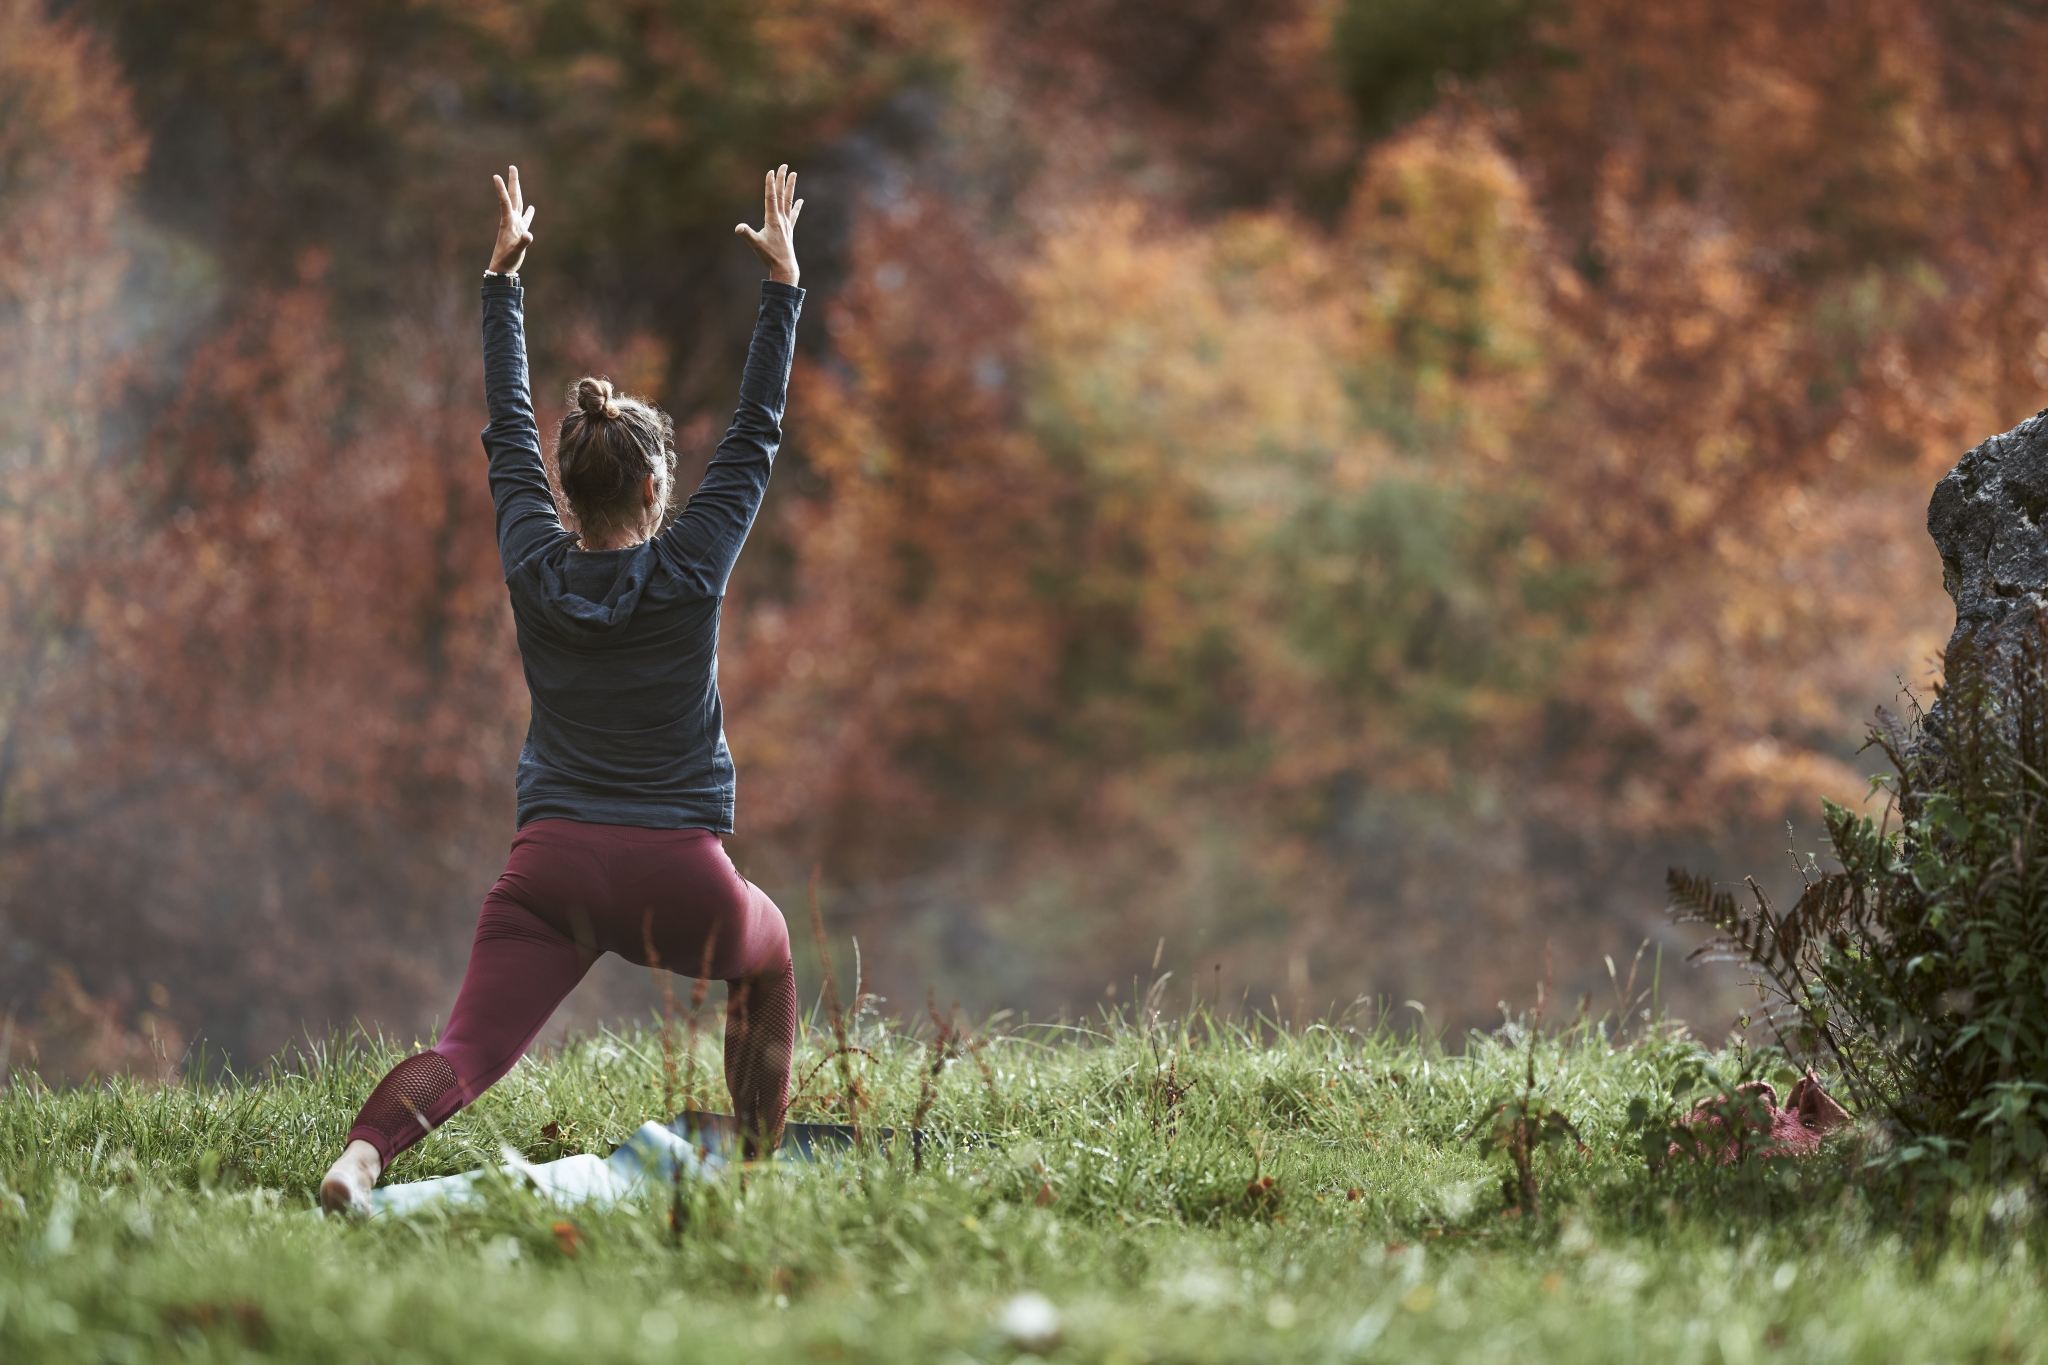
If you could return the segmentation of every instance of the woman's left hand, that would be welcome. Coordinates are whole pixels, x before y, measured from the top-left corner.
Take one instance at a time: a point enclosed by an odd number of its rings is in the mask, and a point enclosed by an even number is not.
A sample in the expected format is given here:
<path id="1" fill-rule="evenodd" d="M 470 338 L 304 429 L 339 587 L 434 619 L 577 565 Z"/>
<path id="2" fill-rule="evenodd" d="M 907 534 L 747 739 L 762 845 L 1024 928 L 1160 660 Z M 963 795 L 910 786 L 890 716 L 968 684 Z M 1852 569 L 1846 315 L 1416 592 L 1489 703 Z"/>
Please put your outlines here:
<path id="1" fill-rule="evenodd" d="M 524 204 L 517 167 L 510 166 L 506 176 L 493 176 L 500 202 L 500 216 L 489 270 L 494 273 L 509 274 L 518 270 L 533 239 L 530 226 L 536 208 Z"/>
<path id="2" fill-rule="evenodd" d="M 793 230 L 804 201 L 794 197 L 796 177 L 785 164 L 767 173 L 764 188 L 764 225 L 759 231 L 744 223 L 736 225 L 735 233 L 747 238 L 763 264 L 768 267 L 770 280 L 794 286 L 799 282 L 800 274 L 793 243 Z"/>

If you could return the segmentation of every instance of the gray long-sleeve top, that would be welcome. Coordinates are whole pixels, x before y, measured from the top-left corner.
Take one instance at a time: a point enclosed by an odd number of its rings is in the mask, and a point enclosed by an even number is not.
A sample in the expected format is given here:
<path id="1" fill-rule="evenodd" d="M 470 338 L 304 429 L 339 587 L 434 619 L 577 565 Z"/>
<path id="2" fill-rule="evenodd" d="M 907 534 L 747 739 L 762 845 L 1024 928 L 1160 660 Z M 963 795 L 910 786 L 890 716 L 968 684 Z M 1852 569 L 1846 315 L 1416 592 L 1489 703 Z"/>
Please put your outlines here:
<path id="1" fill-rule="evenodd" d="M 483 286 L 483 339 L 489 423 L 482 433 L 496 515 L 498 541 L 531 700 L 531 721 L 517 771 L 517 823 L 551 817 L 639 827 L 732 830 L 736 777 L 723 732 L 716 668 L 720 611 L 729 575 L 762 501 L 778 447 L 802 289 L 765 280 L 735 417 L 698 489 L 668 529 L 646 543 L 620 550 L 583 552 L 560 522 L 544 470 L 529 382 L 523 325 L 523 288 L 495 277 Z"/>

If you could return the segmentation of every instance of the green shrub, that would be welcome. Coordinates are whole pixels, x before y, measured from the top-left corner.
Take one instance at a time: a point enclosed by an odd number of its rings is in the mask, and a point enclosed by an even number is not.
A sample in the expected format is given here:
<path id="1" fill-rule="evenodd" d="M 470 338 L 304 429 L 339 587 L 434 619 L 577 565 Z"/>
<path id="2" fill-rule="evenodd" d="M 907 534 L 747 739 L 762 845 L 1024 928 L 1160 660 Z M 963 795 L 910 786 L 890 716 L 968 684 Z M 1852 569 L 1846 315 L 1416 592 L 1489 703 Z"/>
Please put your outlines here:
<path id="1" fill-rule="evenodd" d="M 1788 913 L 1775 912 L 1752 879 L 1742 900 L 1678 869 L 1670 874 L 1671 901 L 1681 920 L 1709 923 L 1721 932 L 1699 954 L 1746 962 L 1773 1003 L 1771 1017 L 1787 1047 L 1837 1071 L 1854 1106 L 1892 1132 L 1891 1161 L 1929 1166 L 1952 1179 L 2048 1173 L 2048 911 L 2048 627 L 2032 620 L 2022 630 L 1980 648 L 1959 644 L 1947 661 L 1948 680 L 1931 712 L 1902 725 L 1881 710 L 1869 743 L 1887 755 L 1897 775 L 1878 782 L 1892 797 L 1881 821 L 1826 803 L 1824 819 L 1840 872 L 1807 867 L 1804 893 Z"/>

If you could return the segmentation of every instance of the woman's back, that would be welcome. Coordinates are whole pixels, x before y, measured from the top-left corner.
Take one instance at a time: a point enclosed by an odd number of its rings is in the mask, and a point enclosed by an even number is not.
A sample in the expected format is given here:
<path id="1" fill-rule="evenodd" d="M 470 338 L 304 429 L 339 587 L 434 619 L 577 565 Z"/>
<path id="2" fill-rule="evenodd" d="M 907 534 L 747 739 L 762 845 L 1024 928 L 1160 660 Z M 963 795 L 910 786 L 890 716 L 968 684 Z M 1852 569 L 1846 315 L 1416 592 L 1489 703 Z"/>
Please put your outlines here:
<path id="1" fill-rule="evenodd" d="M 736 779 L 724 738 L 715 667 L 721 599 L 689 591 L 652 541 L 623 550 L 587 552 L 568 547 L 529 560 L 509 582 L 532 711 L 527 738 L 518 766 L 519 823 L 556 816 L 606 824 L 731 829 Z"/>
<path id="2" fill-rule="evenodd" d="M 518 824 L 552 817 L 604 824 L 731 831 L 736 787 L 715 676 L 719 615 L 728 578 L 765 492 L 776 451 L 803 290 L 766 280 L 735 417 L 697 491 L 669 528 L 653 539 L 621 549 L 586 551 L 560 522 L 542 463 L 527 378 L 523 326 L 523 290 L 511 281 L 493 281 L 484 288 L 484 343 L 490 423 L 483 432 L 504 567 L 532 704 L 531 719 L 517 774 Z"/>

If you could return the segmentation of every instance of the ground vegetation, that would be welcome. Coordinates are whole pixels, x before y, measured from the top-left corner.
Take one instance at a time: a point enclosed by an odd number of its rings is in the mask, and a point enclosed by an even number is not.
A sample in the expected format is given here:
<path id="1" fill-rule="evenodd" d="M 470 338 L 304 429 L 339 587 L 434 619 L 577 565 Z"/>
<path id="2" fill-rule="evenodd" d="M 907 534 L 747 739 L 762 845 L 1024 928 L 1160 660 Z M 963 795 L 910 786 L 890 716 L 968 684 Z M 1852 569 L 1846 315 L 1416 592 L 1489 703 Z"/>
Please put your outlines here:
<path id="1" fill-rule="evenodd" d="M 1946 681 L 1931 712 L 1881 717 L 1870 738 L 1896 771 L 1880 783 L 1889 801 L 1880 819 L 1829 803 L 1824 817 L 1836 871 L 1808 855 L 1798 900 L 1777 908 L 1752 881 L 1746 889 L 1720 890 L 1707 878 L 1674 870 L 1669 881 L 1681 917 L 1717 931 L 1699 953 L 1749 968 L 1768 1024 L 1788 1048 L 1835 1072 L 1873 1125 L 1889 1135 L 1884 1159 L 1960 1182 L 2038 1175 L 2048 1152 L 2048 1055 L 2043 1048 L 2044 923 L 2037 843 L 2048 760 L 2048 639 L 2038 615 L 2022 613 L 2006 628 L 1959 639 L 1949 652 Z"/>
<path id="2" fill-rule="evenodd" d="M 1297 1031 L 1199 1012 L 1184 1021 L 1130 1012 L 1056 1030 L 1003 1021 L 919 1037 L 871 1018 L 849 1020 L 866 1131 L 922 1116 L 934 1130 L 979 1134 L 978 1145 L 869 1151 L 832 1167 L 764 1169 L 611 1209 L 553 1207 L 507 1181 L 470 1206 L 355 1226 L 314 1211 L 313 1188 L 363 1089 L 395 1052 L 357 1038 L 304 1047 L 234 1083 L 133 1081 L 55 1092 L 24 1076 L 0 1098 L 0 1341 L 10 1359 L 506 1359 L 673 1360 L 788 1352 L 839 1359 L 1150 1361 L 1452 1359 L 1499 1353 L 1530 1360 L 2038 1358 L 2047 1311 L 2034 1194 L 1990 1187 L 1960 1196 L 1869 1171 L 1855 1134 L 1804 1160 L 1683 1160 L 1644 1132 L 1782 1062 L 1758 1051 L 1710 1051 L 1674 1025 L 1511 1027 L 1448 1051 L 1435 1040 L 1332 1020 Z M 522 1062 L 504 1083 L 393 1167 L 399 1180 L 499 1163 L 507 1146 L 532 1161 L 608 1148 L 675 1097 L 658 1021 Z M 803 1117 L 847 1118 L 833 1035 L 819 1020 L 802 1047 Z M 1536 1143 L 1521 1172 L 1488 1138 L 1514 1102 L 1568 1123 L 1569 1138 Z M 717 1066 L 690 1055 L 683 1021 L 669 1033 L 688 1100 L 718 1105 Z"/>

